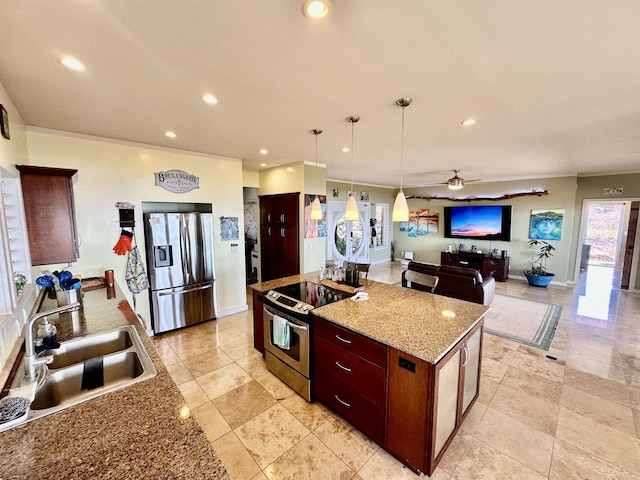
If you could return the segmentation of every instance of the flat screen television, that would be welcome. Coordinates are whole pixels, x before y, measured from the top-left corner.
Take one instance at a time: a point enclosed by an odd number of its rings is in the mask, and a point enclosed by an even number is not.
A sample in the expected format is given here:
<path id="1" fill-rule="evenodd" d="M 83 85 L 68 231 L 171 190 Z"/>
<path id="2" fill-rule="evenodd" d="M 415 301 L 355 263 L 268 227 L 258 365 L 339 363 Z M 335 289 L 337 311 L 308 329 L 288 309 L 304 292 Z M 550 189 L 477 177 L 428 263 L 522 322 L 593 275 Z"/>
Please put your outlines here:
<path id="1" fill-rule="evenodd" d="M 511 219 L 511 206 L 458 206 L 444 207 L 444 237 L 449 238 L 506 241 L 510 241 Z"/>

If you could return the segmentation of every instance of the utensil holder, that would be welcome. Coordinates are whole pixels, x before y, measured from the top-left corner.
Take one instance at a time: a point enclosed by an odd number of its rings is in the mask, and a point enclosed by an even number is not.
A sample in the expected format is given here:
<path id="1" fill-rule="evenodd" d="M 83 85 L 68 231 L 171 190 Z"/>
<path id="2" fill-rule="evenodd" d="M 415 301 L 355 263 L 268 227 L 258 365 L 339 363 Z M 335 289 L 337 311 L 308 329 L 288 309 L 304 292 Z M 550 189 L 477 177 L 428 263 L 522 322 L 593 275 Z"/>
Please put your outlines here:
<path id="1" fill-rule="evenodd" d="M 83 293 L 81 288 L 77 289 L 67 290 L 56 290 L 56 297 L 58 306 L 63 306 L 78 302 L 81 304 L 69 311 L 74 311 L 83 308 Z"/>

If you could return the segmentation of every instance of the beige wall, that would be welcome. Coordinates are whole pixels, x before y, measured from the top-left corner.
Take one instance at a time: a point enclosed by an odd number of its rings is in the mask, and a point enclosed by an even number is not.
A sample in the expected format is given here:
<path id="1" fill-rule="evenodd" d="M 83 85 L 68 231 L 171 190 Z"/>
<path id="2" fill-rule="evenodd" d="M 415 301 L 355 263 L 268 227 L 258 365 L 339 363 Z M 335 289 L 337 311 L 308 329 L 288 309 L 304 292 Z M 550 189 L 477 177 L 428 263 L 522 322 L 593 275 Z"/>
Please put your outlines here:
<path id="1" fill-rule="evenodd" d="M 492 201 L 474 201 L 472 205 L 512 205 L 511 242 L 461 241 L 469 246 L 475 243 L 480 250 L 487 251 L 491 248 L 508 251 L 510 258 L 510 275 L 523 277 L 523 272 L 531 258 L 531 252 L 527 245 L 528 239 L 530 214 L 532 209 L 564 209 L 563 233 L 560 241 L 551 242 L 556 250 L 547 265 L 549 271 L 556 274 L 555 282 L 563 283 L 573 278 L 569 259 L 572 243 L 576 242 L 572 237 L 574 222 L 579 221 L 574 215 L 576 184 L 576 177 L 555 178 L 466 185 L 462 191 L 451 191 L 444 187 L 405 189 L 405 194 L 419 196 L 437 196 L 458 198 L 481 197 L 494 197 L 521 192 L 529 192 L 534 189 L 550 191 L 548 196 L 524 196 L 496 202 Z M 439 213 L 439 233 L 410 239 L 405 232 L 399 232 L 399 224 L 394 222 L 394 234 L 396 257 L 400 256 L 400 251 L 413 251 L 415 260 L 440 264 L 440 252 L 445 250 L 448 245 L 454 245 L 453 240 L 444 238 L 443 207 L 453 205 L 465 205 L 469 203 L 444 200 L 427 200 L 411 199 L 407 201 L 410 210 L 425 209 Z"/>
<path id="2" fill-rule="evenodd" d="M 26 142 L 25 125 L 22 119 L 1 83 L 0 84 L 0 102 L 7 111 L 9 122 L 10 140 L 0 136 L 0 167 L 7 168 L 14 168 L 11 166 L 18 164 L 24 164 L 28 163 L 28 156 Z"/>
<path id="3" fill-rule="evenodd" d="M 304 266 L 303 271 L 306 273 L 317 271 L 325 265 L 326 253 L 326 237 L 318 237 L 314 238 L 304 238 L 303 243 L 304 247 L 303 252 Z M 312 195 L 326 195 L 326 167 L 311 165 L 305 165 L 305 184 L 304 193 Z M 303 238 L 304 237 L 305 223 L 305 216 L 303 212 L 302 221 Z"/>
<path id="4" fill-rule="evenodd" d="M 240 160 L 220 158 L 126 143 L 39 129 L 28 129 L 27 136 L 30 165 L 78 169 L 74 190 L 77 223 L 80 240 L 80 257 L 75 266 L 75 271 L 84 277 L 103 276 L 105 269 L 114 269 L 119 286 L 130 296 L 124 278 L 127 257 L 114 255 L 112 248 L 119 238 L 118 210 L 114 205 L 116 201 L 128 201 L 135 204 L 136 235 L 140 250 L 144 253 L 144 230 L 142 226 L 142 201 L 208 203 L 213 204 L 214 222 L 214 252 L 218 314 L 222 315 L 246 308 L 244 257 L 244 239 L 240 237 L 237 242 L 221 241 L 217 216 L 238 217 L 240 232 L 244 231 L 243 225 L 242 170 Z M 200 188 L 184 194 L 176 194 L 154 185 L 154 172 L 179 169 L 200 177 Z M 146 292 L 137 296 L 138 311 L 148 323 L 149 315 L 148 296 Z M 238 254 L 231 254 L 231 243 L 239 243 Z M 40 271 L 44 267 L 34 267 L 34 274 Z M 65 266 L 50 266 L 51 269 Z"/>

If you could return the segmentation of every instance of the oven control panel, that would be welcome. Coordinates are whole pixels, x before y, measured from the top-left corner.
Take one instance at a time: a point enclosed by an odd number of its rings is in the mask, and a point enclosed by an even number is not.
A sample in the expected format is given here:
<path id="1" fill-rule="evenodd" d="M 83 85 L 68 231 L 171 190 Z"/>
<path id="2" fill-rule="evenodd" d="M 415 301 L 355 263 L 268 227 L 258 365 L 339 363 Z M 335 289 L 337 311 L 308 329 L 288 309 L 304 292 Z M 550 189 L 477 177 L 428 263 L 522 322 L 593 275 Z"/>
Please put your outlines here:
<path id="1" fill-rule="evenodd" d="M 266 295 L 269 300 L 276 305 L 298 313 L 307 313 L 311 311 L 314 307 L 311 305 L 292 298 L 280 293 L 273 290 L 270 290 Z"/>

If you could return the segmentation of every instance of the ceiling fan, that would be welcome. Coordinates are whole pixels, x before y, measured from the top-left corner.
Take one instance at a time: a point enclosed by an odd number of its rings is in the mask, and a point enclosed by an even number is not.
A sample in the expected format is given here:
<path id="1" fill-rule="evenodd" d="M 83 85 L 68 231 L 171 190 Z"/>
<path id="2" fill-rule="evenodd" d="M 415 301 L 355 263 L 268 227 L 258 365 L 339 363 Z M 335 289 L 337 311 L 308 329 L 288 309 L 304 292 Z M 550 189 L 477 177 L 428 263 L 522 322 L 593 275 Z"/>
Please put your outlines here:
<path id="1" fill-rule="evenodd" d="M 472 180 L 465 180 L 457 175 L 461 171 L 458 169 L 453 169 L 454 176 L 441 184 L 447 185 L 449 189 L 453 190 L 457 190 L 462 189 L 465 185 L 465 183 L 469 184 L 470 183 L 477 183 L 482 181 L 478 179 Z"/>

